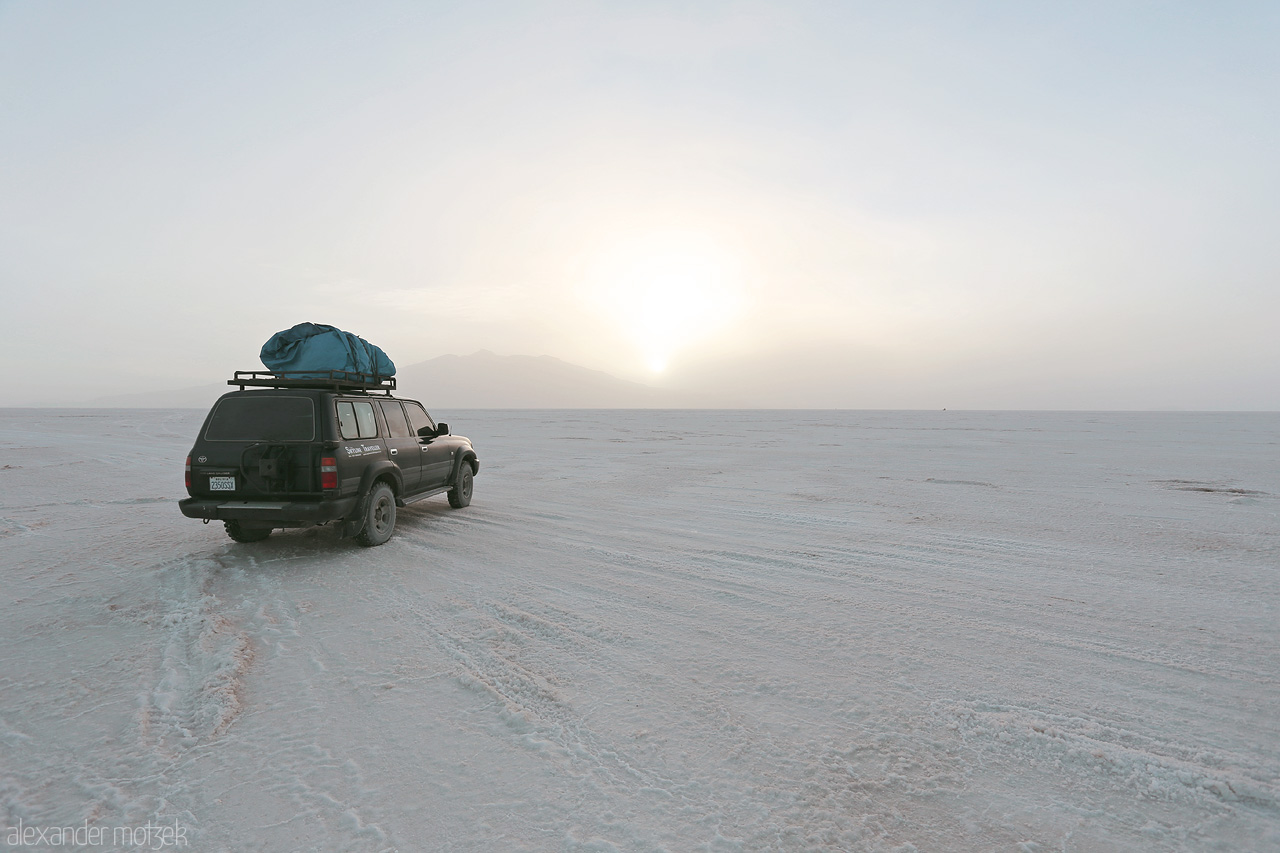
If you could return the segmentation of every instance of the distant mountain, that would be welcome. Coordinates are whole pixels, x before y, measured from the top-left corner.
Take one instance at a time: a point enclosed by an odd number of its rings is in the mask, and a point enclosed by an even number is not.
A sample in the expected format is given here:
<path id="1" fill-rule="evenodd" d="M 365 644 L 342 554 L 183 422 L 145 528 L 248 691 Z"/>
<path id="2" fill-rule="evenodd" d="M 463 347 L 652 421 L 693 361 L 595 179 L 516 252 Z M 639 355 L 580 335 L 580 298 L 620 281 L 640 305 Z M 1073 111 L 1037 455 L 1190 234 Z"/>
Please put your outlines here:
<path id="1" fill-rule="evenodd" d="M 585 368 L 548 356 L 502 356 L 483 350 L 467 356 L 447 355 L 397 369 L 398 394 L 423 401 L 428 409 L 501 408 L 699 408 L 731 405 L 723 400 L 710 400 L 698 395 L 664 390 L 620 379 L 604 372 Z M 87 406 L 112 408 L 207 408 L 230 387 L 223 383 L 184 388 L 110 395 L 89 400 Z"/>

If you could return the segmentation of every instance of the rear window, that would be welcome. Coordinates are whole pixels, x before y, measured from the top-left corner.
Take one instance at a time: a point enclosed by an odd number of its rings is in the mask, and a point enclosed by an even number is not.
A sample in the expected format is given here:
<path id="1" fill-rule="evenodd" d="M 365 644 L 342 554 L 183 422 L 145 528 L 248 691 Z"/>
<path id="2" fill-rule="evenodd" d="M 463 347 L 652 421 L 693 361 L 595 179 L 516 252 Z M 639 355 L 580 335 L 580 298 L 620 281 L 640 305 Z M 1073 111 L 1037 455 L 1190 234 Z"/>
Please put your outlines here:
<path id="1" fill-rule="evenodd" d="M 347 440 L 377 437 L 377 427 L 371 402 L 355 402 L 341 401 L 336 404 L 341 435 L 343 439 Z"/>
<path id="2" fill-rule="evenodd" d="M 249 397 L 230 397 L 219 401 L 212 414 L 205 435 L 206 441 L 307 441 L 315 438 L 315 422 L 313 402 L 310 398 L 282 396 L 253 396 Z"/>

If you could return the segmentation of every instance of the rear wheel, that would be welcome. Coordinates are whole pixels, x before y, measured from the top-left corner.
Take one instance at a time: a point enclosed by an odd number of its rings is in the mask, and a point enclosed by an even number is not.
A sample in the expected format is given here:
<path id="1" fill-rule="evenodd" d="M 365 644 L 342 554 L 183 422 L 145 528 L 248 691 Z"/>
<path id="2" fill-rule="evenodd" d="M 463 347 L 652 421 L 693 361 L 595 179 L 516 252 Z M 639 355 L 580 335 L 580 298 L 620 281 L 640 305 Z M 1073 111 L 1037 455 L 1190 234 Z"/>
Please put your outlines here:
<path id="1" fill-rule="evenodd" d="M 367 546 L 375 546 L 383 544 L 390 539 L 394 529 L 396 513 L 395 497 L 391 488 L 384 482 L 379 482 L 373 488 L 368 498 L 364 528 L 357 538 L 358 543 Z"/>
<path id="2" fill-rule="evenodd" d="M 258 542 L 267 539 L 273 531 L 269 528 L 243 528 L 238 520 L 229 520 L 224 523 L 226 534 L 236 542 L 245 543 Z"/>
<path id="3" fill-rule="evenodd" d="M 455 485 L 448 491 L 448 498 L 451 508 L 462 508 L 468 506 L 471 500 L 473 488 L 473 471 L 470 463 L 464 460 L 461 464 Z"/>

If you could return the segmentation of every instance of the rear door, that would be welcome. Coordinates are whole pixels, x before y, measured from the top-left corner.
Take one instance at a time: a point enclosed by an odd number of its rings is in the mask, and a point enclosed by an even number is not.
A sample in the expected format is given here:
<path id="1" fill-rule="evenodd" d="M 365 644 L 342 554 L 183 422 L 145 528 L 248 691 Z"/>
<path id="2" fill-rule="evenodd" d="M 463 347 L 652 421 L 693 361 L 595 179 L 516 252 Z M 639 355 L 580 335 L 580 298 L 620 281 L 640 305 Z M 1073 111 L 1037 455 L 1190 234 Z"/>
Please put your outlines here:
<path id="1" fill-rule="evenodd" d="M 218 400 L 208 416 L 193 450 L 191 494 L 195 497 L 234 500 L 259 499 L 295 499 L 320 493 L 317 466 L 319 437 L 314 398 L 305 394 L 262 391 L 231 392 Z"/>
<path id="2" fill-rule="evenodd" d="M 392 459 L 401 469 L 406 494 L 420 489 L 422 454 L 418 440 L 412 433 L 400 402 L 396 400 L 379 400 L 378 404 L 387 427 L 386 444 Z"/>

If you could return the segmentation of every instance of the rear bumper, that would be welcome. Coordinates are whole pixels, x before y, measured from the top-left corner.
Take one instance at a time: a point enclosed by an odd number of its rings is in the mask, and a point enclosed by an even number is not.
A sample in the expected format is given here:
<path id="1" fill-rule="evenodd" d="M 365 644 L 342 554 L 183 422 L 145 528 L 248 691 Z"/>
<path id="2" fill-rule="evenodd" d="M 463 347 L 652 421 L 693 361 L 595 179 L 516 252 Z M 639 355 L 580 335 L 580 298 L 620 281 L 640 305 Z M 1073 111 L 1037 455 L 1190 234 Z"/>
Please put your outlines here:
<path id="1" fill-rule="evenodd" d="M 319 524 L 344 518 L 353 513 L 359 500 L 358 496 L 340 499 L 314 502 L 233 501 L 213 499 L 190 498 L 179 501 L 179 507 L 183 515 L 190 518 L 213 520 L 238 520 L 272 524 L 278 527 L 301 526 Z"/>

